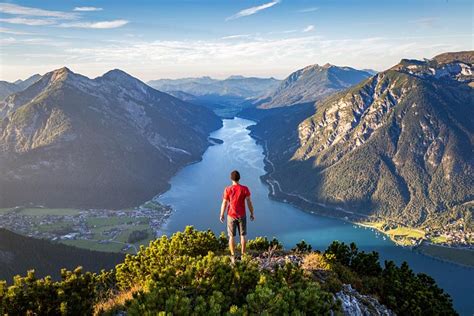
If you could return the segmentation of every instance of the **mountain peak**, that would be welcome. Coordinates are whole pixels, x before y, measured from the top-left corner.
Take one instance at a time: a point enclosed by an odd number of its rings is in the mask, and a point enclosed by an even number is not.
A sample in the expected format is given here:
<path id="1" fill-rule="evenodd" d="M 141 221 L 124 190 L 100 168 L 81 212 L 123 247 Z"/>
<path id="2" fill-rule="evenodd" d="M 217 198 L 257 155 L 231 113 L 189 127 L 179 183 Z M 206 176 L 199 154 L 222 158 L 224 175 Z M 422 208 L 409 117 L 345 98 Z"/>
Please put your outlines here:
<path id="1" fill-rule="evenodd" d="M 107 72 L 99 78 L 105 78 L 103 79 L 111 80 L 122 83 L 123 84 L 129 84 L 133 82 L 135 83 L 139 82 L 142 83 L 140 80 L 132 76 L 126 72 L 122 70 L 118 69 L 114 69 Z"/>
<path id="2" fill-rule="evenodd" d="M 443 63 L 460 62 L 465 63 L 474 64 L 474 51 L 463 51 L 459 52 L 451 52 L 440 54 L 434 57 L 433 60 L 434 60 L 439 63 Z"/>
<path id="3" fill-rule="evenodd" d="M 348 67 L 341 67 L 327 63 L 322 66 L 317 64 L 309 65 L 290 74 L 271 94 L 263 96 L 259 101 L 264 100 L 257 105 L 261 108 L 269 108 L 314 102 L 323 98 L 336 91 L 344 89 L 361 81 L 369 77 L 369 73 Z"/>
<path id="4" fill-rule="evenodd" d="M 129 74 L 122 70 L 118 69 L 112 69 L 104 74 L 103 77 L 115 78 L 120 77 L 131 77 Z"/>
<path id="5" fill-rule="evenodd" d="M 60 74 L 66 74 L 73 73 L 68 67 L 64 66 L 62 67 L 52 71 L 53 73 Z"/>
<path id="6" fill-rule="evenodd" d="M 50 73 L 51 77 L 51 82 L 55 82 L 64 81 L 73 75 L 75 75 L 70 69 L 66 67 L 62 67 L 53 71 Z"/>
<path id="7" fill-rule="evenodd" d="M 245 79 L 245 77 L 241 75 L 233 75 L 229 76 L 226 80 L 232 80 Z"/>

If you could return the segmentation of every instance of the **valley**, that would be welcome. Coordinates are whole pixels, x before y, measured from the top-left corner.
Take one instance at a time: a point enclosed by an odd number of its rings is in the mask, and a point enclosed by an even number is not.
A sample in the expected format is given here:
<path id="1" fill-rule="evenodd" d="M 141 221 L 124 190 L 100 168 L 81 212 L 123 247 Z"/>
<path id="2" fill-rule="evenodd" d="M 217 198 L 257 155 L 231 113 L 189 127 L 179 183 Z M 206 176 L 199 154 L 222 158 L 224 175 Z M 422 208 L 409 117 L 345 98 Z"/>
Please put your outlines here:
<path id="1" fill-rule="evenodd" d="M 0 179 L 0 227 L 22 235 L 51 241 L 50 246 L 73 246 L 66 251 L 85 250 L 100 251 L 99 256 L 136 254 L 141 247 L 164 235 L 170 235 L 191 225 L 201 230 L 211 229 L 217 234 L 226 229 L 217 219 L 222 190 L 228 183 L 228 171 L 238 169 L 249 186 L 257 209 L 257 221 L 250 224 L 250 236 L 276 236 L 287 248 L 303 239 L 320 251 L 334 240 L 356 243 L 364 251 L 378 250 L 382 260 L 407 261 L 416 272 L 429 273 L 452 296 L 458 309 L 464 312 L 470 308 L 466 293 L 470 293 L 474 285 L 468 282 L 460 286 L 466 275 L 472 275 L 474 260 L 472 209 L 472 159 L 468 148 L 472 148 L 472 89 L 468 84 L 472 79 L 472 53 L 443 56 L 424 61 L 404 60 L 388 70 L 373 74 L 347 67 L 312 65 L 293 72 L 286 79 L 233 77 L 222 80 L 195 78 L 149 81 L 157 90 L 118 69 L 91 80 L 64 67 L 35 78 L 31 85 L 6 97 L 0 104 L 0 171 L 5 176 Z"/>

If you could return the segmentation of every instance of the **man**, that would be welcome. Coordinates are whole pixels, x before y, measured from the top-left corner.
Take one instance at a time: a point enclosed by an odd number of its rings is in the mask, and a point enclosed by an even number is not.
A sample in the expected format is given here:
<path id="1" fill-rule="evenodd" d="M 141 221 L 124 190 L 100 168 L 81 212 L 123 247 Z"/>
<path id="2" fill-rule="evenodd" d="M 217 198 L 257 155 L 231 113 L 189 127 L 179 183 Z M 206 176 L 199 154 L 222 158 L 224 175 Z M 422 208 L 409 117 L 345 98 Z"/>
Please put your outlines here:
<path id="1" fill-rule="evenodd" d="M 255 218 L 253 205 L 250 196 L 250 192 L 247 186 L 244 186 L 239 183 L 240 179 L 240 173 L 236 170 L 231 172 L 230 177 L 232 181 L 232 185 L 225 188 L 220 213 L 220 221 L 224 224 L 224 214 L 227 209 L 227 230 L 229 238 L 229 246 L 232 262 L 235 262 L 235 245 L 234 238 L 236 235 L 236 231 L 238 227 L 240 238 L 241 250 L 242 256 L 245 252 L 246 246 L 246 235 L 247 231 L 246 226 L 246 213 L 245 200 L 250 212 L 250 218 L 253 222 Z"/>

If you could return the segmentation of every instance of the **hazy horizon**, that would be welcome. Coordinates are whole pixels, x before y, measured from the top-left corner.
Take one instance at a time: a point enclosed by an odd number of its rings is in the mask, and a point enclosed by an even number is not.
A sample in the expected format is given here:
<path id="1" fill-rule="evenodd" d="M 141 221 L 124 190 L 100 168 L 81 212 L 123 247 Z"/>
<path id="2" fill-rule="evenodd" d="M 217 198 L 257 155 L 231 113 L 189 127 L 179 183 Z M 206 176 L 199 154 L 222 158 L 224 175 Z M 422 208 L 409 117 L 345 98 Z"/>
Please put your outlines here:
<path id="1" fill-rule="evenodd" d="M 26 78 L 35 73 L 41 74 L 66 66 L 75 72 L 94 78 L 112 69 L 119 68 L 144 81 L 156 79 L 210 76 L 219 80 L 232 75 L 284 78 L 291 72 L 311 64 L 331 64 L 362 69 L 383 70 L 396 64 L 403 58 L 431 58 L 440 53 L 473 49 L 472 4 L 468 1 L 401 1 L 380 3 L 376 1 L 309 1 L 305 0 L 285 1 L 274 0 L 250 1 L 164 1 L 154 2 L 143 0 L 133 3 L 118 3 L 108 0 L 98 2 L 70 1 L 29 1 L 11 1 L 0 3 L 0 43 L 2 47 L 0 54 L 0 79 L 10 81 Z"/>

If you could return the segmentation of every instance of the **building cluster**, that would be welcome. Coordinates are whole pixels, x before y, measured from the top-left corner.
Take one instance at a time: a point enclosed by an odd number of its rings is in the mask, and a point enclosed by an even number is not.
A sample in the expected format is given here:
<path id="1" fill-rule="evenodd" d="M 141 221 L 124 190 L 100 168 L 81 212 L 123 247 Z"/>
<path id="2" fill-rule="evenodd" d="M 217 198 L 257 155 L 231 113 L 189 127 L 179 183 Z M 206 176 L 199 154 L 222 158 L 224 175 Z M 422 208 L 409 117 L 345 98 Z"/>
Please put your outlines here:
<path id="1" fill-rule="evenodd" d="M 99 243 L 118 242 L 117 239 L 125 229 L 129 229 L 136 225 L 141 225 L 147 223 L 156 236 L 164 223 L 171 213 L 171 208 L 167 206 L 154 202 L 149 202 L 137 208 L 128 210 L 86 209 L 77 210 L 77 212 L 66 212 L 62 215 L 54 213 L 48 215 L 42 207 L 38 207 L 38 214 L 34 214 L 29 207 L 29 212 L 24 212 L 24 208 L 20 207 L 15 207 L 8 211 L 0 213 L 0 227 L 27 236 L 55 241 L 76 240 L 86 240 L 95 241 Z M 94 223 L 94 219 L 110 219 L 110 225 L 104 225 L 106 229 L 100 230 L 100 236 L 93 231 L 98 227 Z M 117 221 L 117 218 L 129 218 L 134 219 L 129 222 L 118 220 L 119 225 L 112 224 Z M 128 245 L 127 242 L 119 242 L 124 244 L 123 249 L 129 249 L 135 245 Z"/>

